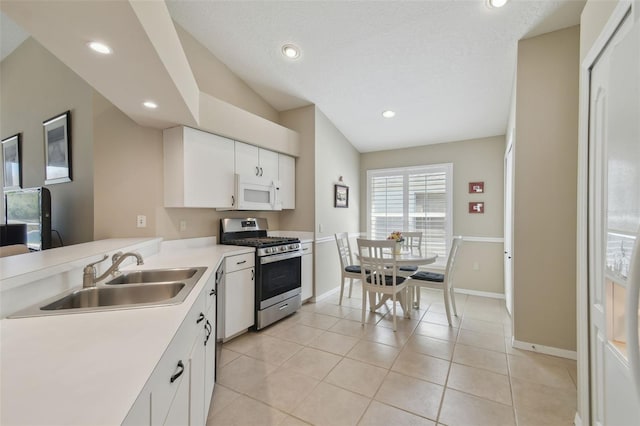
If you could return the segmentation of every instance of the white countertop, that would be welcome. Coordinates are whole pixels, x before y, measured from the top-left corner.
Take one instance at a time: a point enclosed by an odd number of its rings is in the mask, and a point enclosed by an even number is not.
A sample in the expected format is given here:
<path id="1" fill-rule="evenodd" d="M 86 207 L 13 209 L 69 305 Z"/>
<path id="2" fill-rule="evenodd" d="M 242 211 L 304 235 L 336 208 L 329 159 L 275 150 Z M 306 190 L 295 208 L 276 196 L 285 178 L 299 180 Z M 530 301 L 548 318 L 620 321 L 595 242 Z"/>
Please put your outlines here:
<path id="1" fill-rule="evenodd" d="M 253 248 L 247 247 L 214 245 L 191 247 L 178 241 L 162 243 L 160 253 L 146 258 L 143 266 L 130 266 L 122 269 L 148 269 L 170 267 L 190 267 L 207 266 L 207 270 L 184 302 L 178 305 L 114 311 L 0 320 L 1 385 L 0 423 L 4 425 L 28 424 L 33 425 L 78 425 L 121 424 L 195 300 L 225 255 L 253 252 Z M 104 247 L 118 249 L 118 243 L 128 247 L 132 241 L 128 239 L 104 242 Z"/>

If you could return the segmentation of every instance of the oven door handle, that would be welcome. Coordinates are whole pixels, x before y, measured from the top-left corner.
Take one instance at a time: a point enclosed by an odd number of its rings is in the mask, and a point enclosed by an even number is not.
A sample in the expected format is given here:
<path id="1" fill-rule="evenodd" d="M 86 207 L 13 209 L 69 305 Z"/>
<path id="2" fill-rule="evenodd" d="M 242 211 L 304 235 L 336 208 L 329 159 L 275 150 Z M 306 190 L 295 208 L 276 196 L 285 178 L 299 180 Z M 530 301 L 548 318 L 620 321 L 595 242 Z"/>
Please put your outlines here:
<path id="1" fill-rule="evenodd" d="M 260 257 L 260 264 L 267 264 L 279 261 L 295 258 L 303 256 L 301 252 L 289 252 L 287 253 L 278 254 Z"/>

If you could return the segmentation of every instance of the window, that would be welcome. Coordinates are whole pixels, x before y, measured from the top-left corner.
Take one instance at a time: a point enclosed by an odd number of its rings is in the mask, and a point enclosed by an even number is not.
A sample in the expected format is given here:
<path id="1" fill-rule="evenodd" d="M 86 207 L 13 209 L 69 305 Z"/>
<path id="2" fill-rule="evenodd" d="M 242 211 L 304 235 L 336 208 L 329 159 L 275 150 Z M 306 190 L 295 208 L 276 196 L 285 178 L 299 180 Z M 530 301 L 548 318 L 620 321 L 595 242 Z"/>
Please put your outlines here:
<path id="1" fill-rule="evenodd" d="M 392 231 L 421 231 L 423 235 L 423 251 L 438 254 L 436 265 L 445 265 L 448 254 L 448 250 L 452 235 L 452 163 L 404 168 L 372 170 L 367 171 L 367 230 L 371 239 L 385 239 Z"/>

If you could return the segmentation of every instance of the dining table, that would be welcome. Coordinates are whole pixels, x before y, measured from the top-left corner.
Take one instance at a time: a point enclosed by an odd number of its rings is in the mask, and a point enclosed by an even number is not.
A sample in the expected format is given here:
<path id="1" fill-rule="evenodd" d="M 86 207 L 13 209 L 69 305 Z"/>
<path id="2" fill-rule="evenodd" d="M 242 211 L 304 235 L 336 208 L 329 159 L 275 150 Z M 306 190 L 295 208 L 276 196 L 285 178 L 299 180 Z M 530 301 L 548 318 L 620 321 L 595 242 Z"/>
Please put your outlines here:
<path id="1" fill-rule="evenodd" d="M 398 269 L 402 267 L 411 266 L 421 266 L 435 263 L 437 259 L 437 254 L 431 253 L 422 253 L 415 251 L 406 251 L 404 250 L 399 253 L 395 253 L 395 264 Z M 385 302 L 391 298 L 391 295 L 387 294 L 381 294 L 380 300 L 375 304 L 374 294 L 370 291 L 369 295 L 370 299 L 370 308 L 372 312 L 381 307 Z M 411 309 L 406 309 L 404 301 L 401 297 L 399 300 L 403 310 L 405 318 L 411 318 Z M 393 266 L 394 253 L 388 252 L 389 266 Z M 413 293 L 412 290 L 410 294 L 413 302 Z M 359 253 L 356 253 L 356 258 L 359 258 Z M 387 255 L 384 256 L 386 259 Z"/>

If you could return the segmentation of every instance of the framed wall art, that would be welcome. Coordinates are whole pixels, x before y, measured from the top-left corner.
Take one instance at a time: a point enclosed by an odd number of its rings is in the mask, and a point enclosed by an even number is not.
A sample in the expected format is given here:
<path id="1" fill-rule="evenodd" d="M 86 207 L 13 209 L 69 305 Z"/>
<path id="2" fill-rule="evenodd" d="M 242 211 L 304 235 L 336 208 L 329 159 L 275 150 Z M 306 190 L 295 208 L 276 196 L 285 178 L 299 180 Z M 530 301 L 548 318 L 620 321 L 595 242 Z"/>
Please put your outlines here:
<path id="1" fill-rule="evenodd" d="M 3 186 L 4 190 L 8 190 L 21 189 L 22 185 L 22 177 L 21 144 L 21 134 L 17 134 L 2 140 L 3 176 Z"/>
<path id="2" fill-rule="evenodd" d="M 469 193 L 484 193 L 484 182 L 470 182 L 469 185 Z"/>
<path id="3" fill-rule="evenodd" d="M 71 127 L 70 116 L 70 110 L 43 122 L 45 151 L 45 184 L 54 184 L 72 181 L 71 147 L 71 140 L 70 131 Z"/>
<path id="4" fill-rule="evenodd" d="M 348 208 L 349 199 L 349 186 L 336 184 L 334 187 L 334 207 L 339 208 Z"/>

